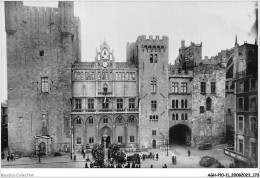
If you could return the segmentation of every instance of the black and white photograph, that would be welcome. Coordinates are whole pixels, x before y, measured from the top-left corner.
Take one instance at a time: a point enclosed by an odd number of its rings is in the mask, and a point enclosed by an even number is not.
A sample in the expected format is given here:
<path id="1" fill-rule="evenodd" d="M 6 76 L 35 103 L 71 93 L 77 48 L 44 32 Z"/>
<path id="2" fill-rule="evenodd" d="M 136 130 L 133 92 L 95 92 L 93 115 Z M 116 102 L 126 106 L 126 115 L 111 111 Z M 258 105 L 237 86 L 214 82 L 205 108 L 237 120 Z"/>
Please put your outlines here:
<path id="1" fill-rule="evenodd" d="M 1 1 L 1 159 L 1 177 L 108 177 L 140 176 L 160 177 L 259 177 L 258 160 L 258 1 L 161 1 Z"/>

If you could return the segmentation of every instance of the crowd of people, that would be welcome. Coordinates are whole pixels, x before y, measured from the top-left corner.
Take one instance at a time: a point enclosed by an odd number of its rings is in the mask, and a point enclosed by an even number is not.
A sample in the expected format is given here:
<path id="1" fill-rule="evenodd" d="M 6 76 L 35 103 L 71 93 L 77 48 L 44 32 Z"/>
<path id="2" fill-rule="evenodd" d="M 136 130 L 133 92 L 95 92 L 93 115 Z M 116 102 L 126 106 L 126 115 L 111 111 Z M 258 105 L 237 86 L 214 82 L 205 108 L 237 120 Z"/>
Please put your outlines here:
<path id="1" fill-rule="evenodd" d="M 14 154 L 7 154 L 6 158 L 8 162 L 10 161 L 14 161 L 16 159 Z M 5 155 L 3 151 L 1 154 L 1 159 L 5 159 Z"/>

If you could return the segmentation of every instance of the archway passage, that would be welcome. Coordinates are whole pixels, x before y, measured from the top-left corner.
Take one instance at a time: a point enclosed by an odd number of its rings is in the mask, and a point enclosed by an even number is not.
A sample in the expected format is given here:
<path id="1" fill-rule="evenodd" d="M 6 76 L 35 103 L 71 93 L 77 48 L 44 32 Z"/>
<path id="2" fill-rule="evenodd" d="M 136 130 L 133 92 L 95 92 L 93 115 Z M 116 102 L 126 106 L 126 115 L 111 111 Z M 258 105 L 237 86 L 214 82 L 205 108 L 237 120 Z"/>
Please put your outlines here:
<path id="1" fill-rule="evenodd" d="M 106 148 L 108 148 L 110 144 L 110 136 L 107 136 L 106 141 Z M 101 141 L 102 145 L 104 141 L 104 137 L 102 137 L 102 143 Z"/>
<path id="2" fill-rule="evenodd" d="M 177 124 L 179 125 L 172 126 L 169 131 L 169 141 L 170 145 L 172 145 L 176 144 L 186 146 L 190 146 L 191 136 L 191 131 L 189 127 L 185 125 L 181 124 Z"/>

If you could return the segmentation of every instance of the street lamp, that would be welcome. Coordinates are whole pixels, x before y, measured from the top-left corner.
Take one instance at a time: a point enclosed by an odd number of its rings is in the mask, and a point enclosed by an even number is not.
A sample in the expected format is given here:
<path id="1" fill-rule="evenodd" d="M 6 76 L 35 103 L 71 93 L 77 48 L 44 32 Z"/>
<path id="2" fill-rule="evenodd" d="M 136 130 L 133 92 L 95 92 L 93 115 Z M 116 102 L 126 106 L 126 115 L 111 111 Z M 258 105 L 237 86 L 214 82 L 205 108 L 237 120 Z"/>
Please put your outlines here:
<path id="1" fill-rule="evenodd" d="M 106 133 L 106 131 L 103 136 L 104 142 L 104 165 L 106 162 L 106 138 L 108 137 Z"/>
<path id="2" fill-rule="evenodd" d="M 167 138 L 166 143 L 167 155 L 165 156 L 168 156 L 168 150 L 169 144 L 169 140 Z"/>

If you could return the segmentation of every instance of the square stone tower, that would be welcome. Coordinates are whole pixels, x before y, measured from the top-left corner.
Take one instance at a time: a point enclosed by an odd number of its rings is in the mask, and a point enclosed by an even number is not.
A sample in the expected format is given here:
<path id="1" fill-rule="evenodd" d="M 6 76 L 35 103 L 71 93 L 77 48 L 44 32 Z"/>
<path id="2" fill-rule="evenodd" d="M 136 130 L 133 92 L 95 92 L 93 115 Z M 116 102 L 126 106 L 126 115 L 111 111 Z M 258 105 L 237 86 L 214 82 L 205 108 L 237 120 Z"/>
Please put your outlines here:
<path id="1" fill-rule="evenodd" d="M 139 72 L 139 134 L 140 138 L 139 140 L 140 148 L 145 148 L 149 147 L 158 148 L 165 143 L 168 133 L 169 129 L 168 108 L 168 37 L 163 36 L 161 40 L 157 35 L 155 39 L 151 36 L 147 40 L 145 36 L 139 36 L 136 41 Z"/>
<path id="2" fill-rule="evenodd" d="M 80 55 L 79 34 L 79 19 L 74 16 L 74 6 L 73 2 L 59 2 L 58 8 L 42 7 L 34 7 L 24 6 L 22 2 L 14 1 L 5 1 L 5 22 L 7 45 L 7 67 L 8 93 L 9 127 L 8 133 L 9 137 L 9 146 L 10 152 L 16 153 L 27 154 L 35 153 L 40 147 L 46 154 L 59 150 L 69 150 L 70 146 L 70 122 L 71 100 L 71 64 L 80 59 Z"/>

